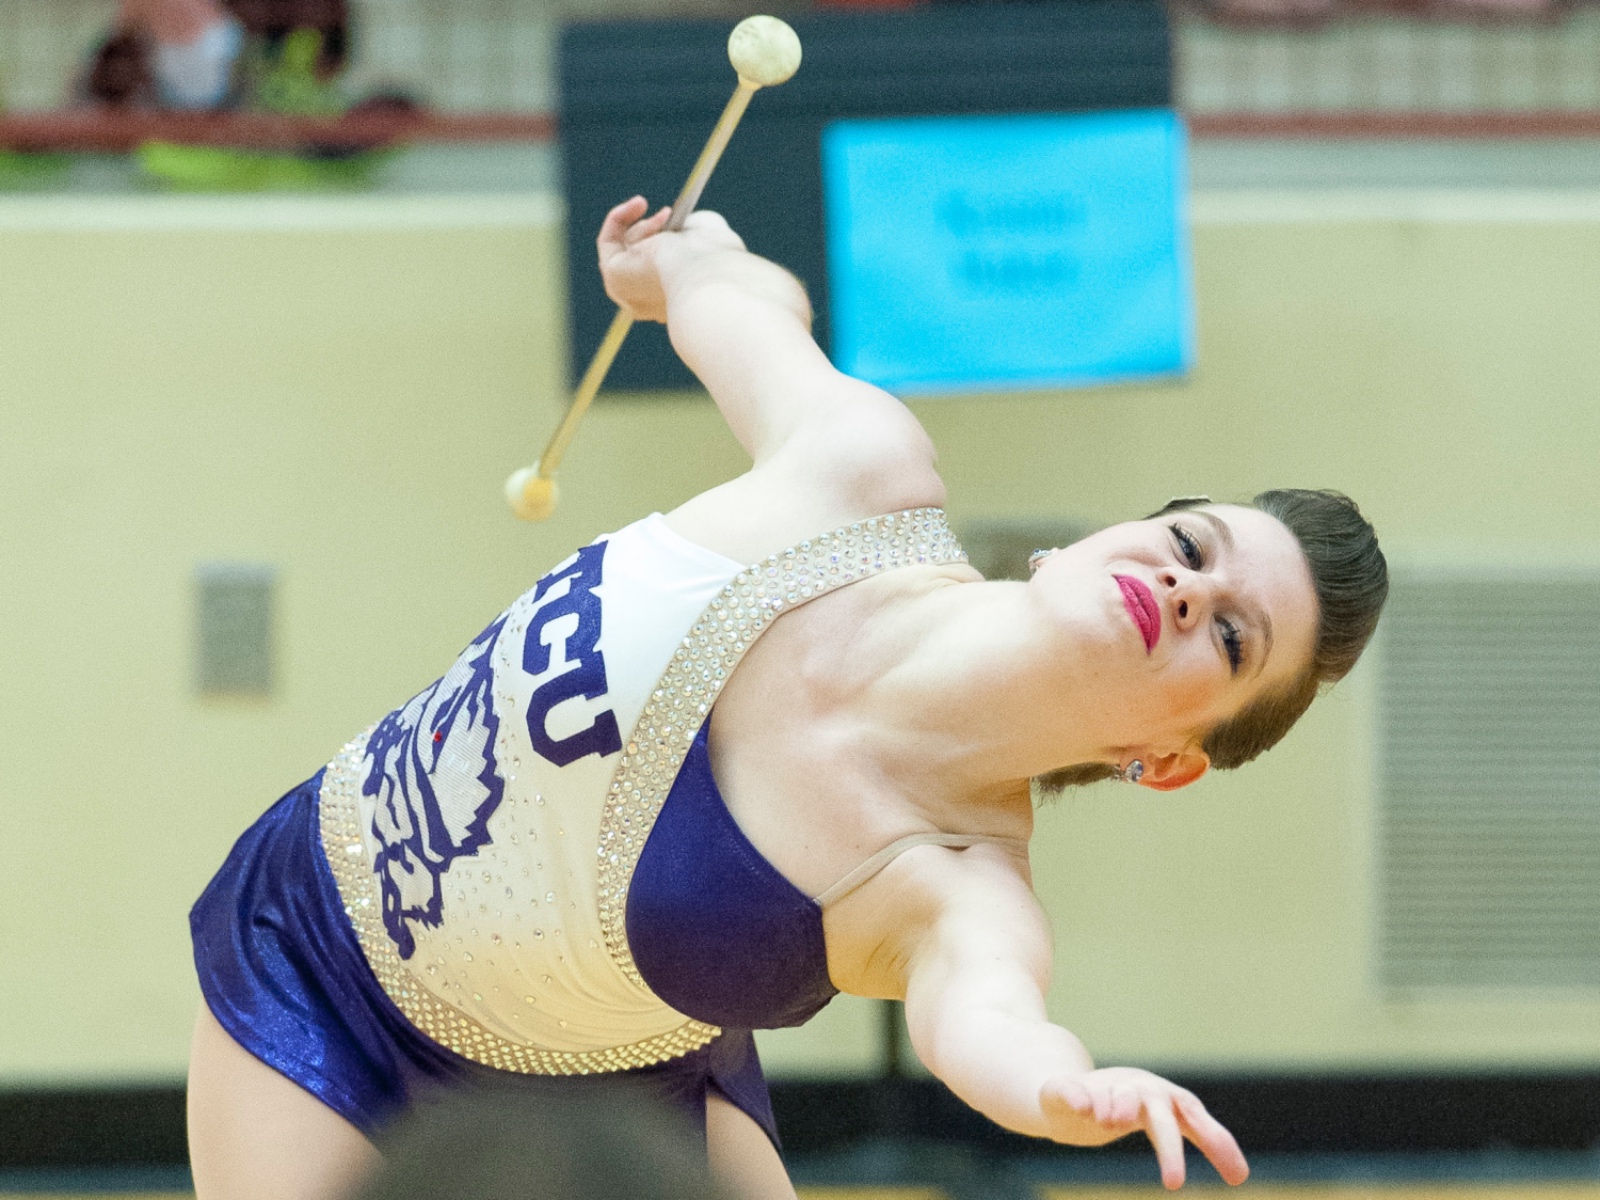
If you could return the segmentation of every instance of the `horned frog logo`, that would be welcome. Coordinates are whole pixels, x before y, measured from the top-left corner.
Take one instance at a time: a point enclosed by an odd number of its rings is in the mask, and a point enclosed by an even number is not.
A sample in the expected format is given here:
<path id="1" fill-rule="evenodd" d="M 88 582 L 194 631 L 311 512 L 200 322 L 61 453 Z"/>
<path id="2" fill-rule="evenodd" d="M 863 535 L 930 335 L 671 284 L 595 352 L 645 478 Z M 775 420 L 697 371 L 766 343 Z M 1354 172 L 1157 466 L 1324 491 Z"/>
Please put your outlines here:
<path id="1" fill-rule="evenodd" d="M 492 705 L 492 650 L 507 618 L 503 614 L 474 640 L 442 678 L 380 723 L 367 743 L 368 771 L 362 784 L 364 794 L 377 797 L 372 830 L 381 847 L 373 868 L 380 881 L 384 926 L 402 958 L 409 959 L 417 949 L 410 922 L 437 929 L 443 918 L 443 877 L 457 858 L 473 855 L 490 840 L 487 824 L 503 799 L 504 785 L 494 753 L 499 724 Z"/>

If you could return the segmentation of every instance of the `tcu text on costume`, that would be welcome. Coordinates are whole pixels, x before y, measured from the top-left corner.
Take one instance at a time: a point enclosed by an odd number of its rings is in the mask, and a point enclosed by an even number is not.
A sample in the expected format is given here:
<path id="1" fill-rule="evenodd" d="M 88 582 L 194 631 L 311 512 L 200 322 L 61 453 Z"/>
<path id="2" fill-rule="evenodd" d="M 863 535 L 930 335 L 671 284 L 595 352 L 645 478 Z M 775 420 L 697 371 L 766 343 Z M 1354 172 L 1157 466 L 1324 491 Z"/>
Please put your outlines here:
<path id="1" fill-rule="evenodd" d="M 561 767 L 590 754 L 605 756 L 621 750 L 620 732 L 612 709 L 599 711 L 586 728 L 559 739 L 550 736 L 546 721 L 556 705 L 581 697 L 592 701 L 608 693 L 604 656 L 597 647 L 601 633 L 602 605 L 596 590 L 601 582 L 606 542 L 600 542 L 582 548 L 570 562 L 539 581 L 533 596 L 535 606 L 560 583 L 567 582 L 566 590 L 537 609 L 529 619 L 523 650 L 523 668 L 535 678 L 550 671 L 552 643 L 562 642 L 562 657 L 570 668 L 540 684 L 531 694 L 526 717 L 532 748 L 551 762 Z M 576 627 L 562 636 L 554 624 L 559 618 L 576 616 Z"/>
<path id="2" fill-rule="evenodd" d="M 478 635 L 441 679 L 380 722 L 368 740 L 363 791 L 377 800 L 370 829 L 379 848 L 373 868 L 380 881 L 384 926 L 403 960 L 417 952 L 413 924 L 437 929 L 443 922 L 443 878 L 457 859 L 475 855 L 490 839 L 488 823 L 504 797 L 504 781 L 495 752 L 499 721 L 493 706 L 495 645 L 508 621 L 504 614 Z M 616 719 L 609 707 L 593 717 L 587 727 L 560 739 L 549 736 L 547 720 L 555 706 L 580 697 L 592 701 L 608 694 L 605 664 L 597 645 L 601 630 L 600 582 L 606 542 L 589 546 L 536 585 L 523 648 L 522 667 L 535 678 L 558 672 L 533 688 L 526 717 L 533 749 L 560 767 L 589 754 L 608 755 L 622 748 Z"/>

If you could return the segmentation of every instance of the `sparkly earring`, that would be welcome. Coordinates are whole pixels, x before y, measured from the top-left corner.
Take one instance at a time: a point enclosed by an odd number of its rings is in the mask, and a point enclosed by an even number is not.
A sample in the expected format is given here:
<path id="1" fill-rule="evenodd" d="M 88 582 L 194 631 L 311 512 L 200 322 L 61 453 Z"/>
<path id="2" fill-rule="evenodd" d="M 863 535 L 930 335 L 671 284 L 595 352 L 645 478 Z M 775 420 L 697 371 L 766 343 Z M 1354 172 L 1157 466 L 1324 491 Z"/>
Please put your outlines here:
<path id="1" fill-rule="evenodd" d="M 1145 767 L 1141 760 L 1134 759 L 1126 766 L 1117 768 L 1114 778 L 1118 781 L 1133 784 L 1139 784 L 1145 771 Z"/>
<path id="2" fill-rule="evenodd" d="M 1029 557 L 1027 561 L 1030 575 L 1036 573 L 1043 561 L 1052 551 L 1048 549 L 1036 549 Z"/>

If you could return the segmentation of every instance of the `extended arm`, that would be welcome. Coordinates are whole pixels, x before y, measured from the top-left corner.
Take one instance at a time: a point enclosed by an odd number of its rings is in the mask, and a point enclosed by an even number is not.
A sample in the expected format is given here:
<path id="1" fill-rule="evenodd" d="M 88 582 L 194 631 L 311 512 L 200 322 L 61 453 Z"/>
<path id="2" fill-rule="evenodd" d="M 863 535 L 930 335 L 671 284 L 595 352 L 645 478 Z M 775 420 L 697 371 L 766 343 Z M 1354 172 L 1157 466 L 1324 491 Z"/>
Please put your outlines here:
<path id="1" fill-rule="evenodd" d="M 1165 1186 L 1178 1188 L 1185 1179 L 1183 1140 L 1194 1141 L 1228 1183 L 1242 1183 L 1249 1170 L 1235 1141 L 1191 1093 L 1151 1073 L 1133 1068 L 1096 1068 L 1079 1039 L 1048 1020 L 1043 999 L 1049 983 L 1051 944 L 1046 918 L 1016 867 L 996 853 L 981 851 L 928 853 L 919 867 L 902 872 L 897 891 L 929 917 L 919 936 L 888 952 L 904 982 L 906 1013 L 913 1044 L 921 1060 L 963 1100 L 1009 1130 L 1073 1145 L 1099 1145 L 1143 1129 L 1155 1149 Z M 880 893 L 878 907 L 900 907 Z"/>
<path id="2" fill-rule="evenodd" d="M 747 476 L 696 498 L 670 517 L 682 533 L 747 559 L 833 525 L 900 508 L 943 503 L 944 492 L 934 468 L 931 442 L 907 409 L 893 395 L 836 371 L 810 334 L 811 309 L 803 288 L 788 272 L 746 250 L 738 237 L 716 213 L 695 212 L 681 233 L 663 233 L 667 209 L 645 219 L 646 203 L 637 197 L 610 212 L 598 238 L 600 260 L 609 295 L 640 319 L 665 321 L 675 349 L 704 384 L 755 466 Z"/>

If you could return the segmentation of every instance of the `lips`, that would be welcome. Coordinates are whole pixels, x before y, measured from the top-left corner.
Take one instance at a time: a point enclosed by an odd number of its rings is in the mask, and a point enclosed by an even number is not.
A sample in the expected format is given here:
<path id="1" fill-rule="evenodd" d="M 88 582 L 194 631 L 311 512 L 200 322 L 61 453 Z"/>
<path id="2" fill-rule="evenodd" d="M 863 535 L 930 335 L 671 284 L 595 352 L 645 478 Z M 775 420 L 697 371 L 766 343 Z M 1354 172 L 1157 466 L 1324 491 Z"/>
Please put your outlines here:
<path id="1" fill-rule="evenodd" d="M 1130 576 L 1114 575 L 1121 590 L 1125 607 L 1141 634 L 1146 646 L 1147 654 L 1153 650 L 1161 635 L 1162 621 L 1159 608 L 1152 592 L 1144 583 Z"/>

